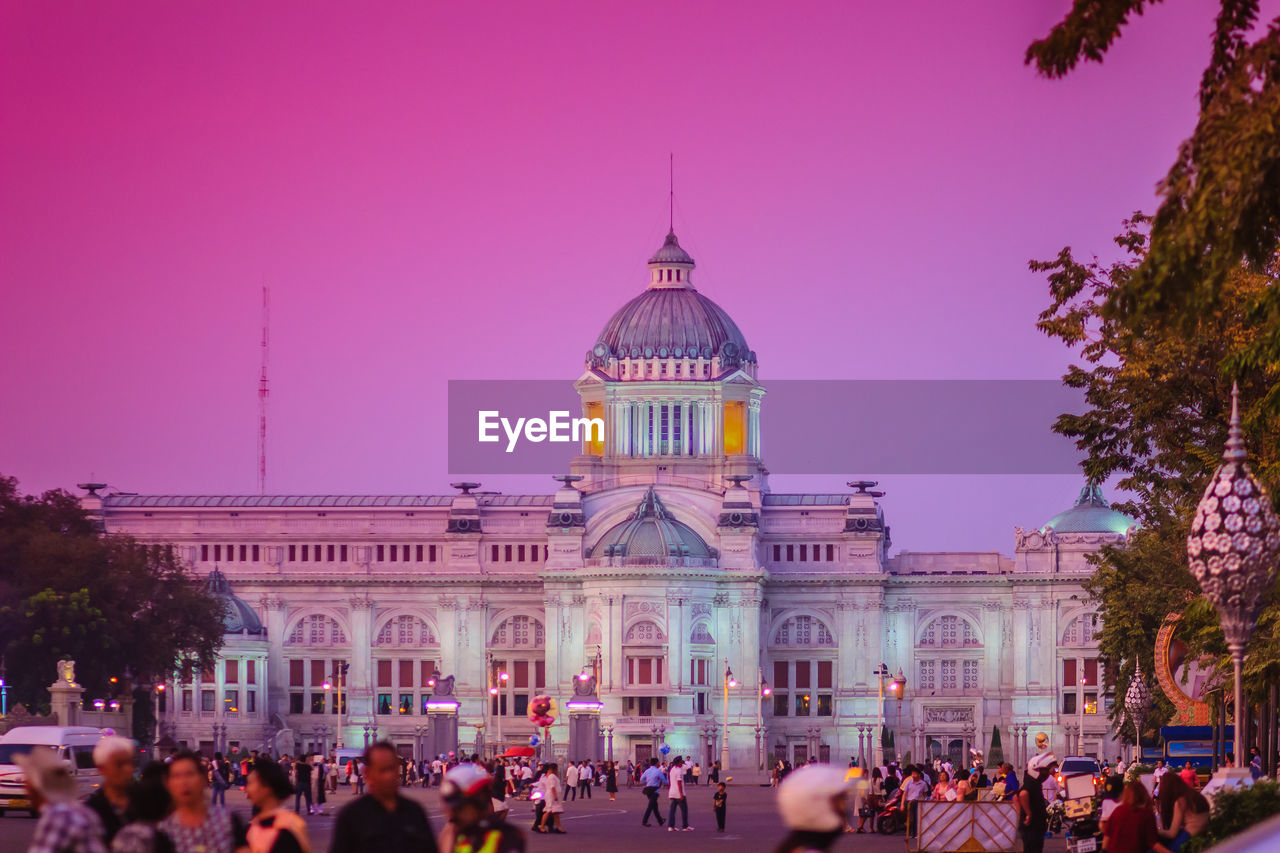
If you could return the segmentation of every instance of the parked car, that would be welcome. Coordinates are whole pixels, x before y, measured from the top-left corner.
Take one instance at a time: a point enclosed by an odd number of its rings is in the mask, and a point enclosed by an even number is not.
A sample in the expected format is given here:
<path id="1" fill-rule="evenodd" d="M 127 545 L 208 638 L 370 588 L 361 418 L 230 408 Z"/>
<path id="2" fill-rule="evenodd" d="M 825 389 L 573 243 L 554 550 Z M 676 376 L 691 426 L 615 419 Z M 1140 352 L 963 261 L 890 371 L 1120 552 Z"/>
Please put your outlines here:
<path id="1" fill-rule="evenodd" d="M 1101 764 L 1096 758 L 1080 756 L 1070 756 L 1065 758 L 1060 762 L 1057 777 L 1060 789 L 1065 791 L 1066 785 L 1065 780 L 1069 777 L 1087 775 L 1092 775 L 1095 791 L 1099 789 L 1103 781 Z"/>
<path id="2" fill-rule="evenodd" d="M 16 764 L 14 756 L 28 753 L 34 748 L 40 746 L 55 749 L 68 764 L 76 781 L 80 796 L 85 797 L 101 785 L 101 779 L 92 757 L 94 746 L 105 736 L 100 729 L 91 727 L 25 726 L 12 729 L 0 737 L 0 817 L 9 809 L 25 810 L 34 815 L 34 810 L 26 792 L 22 770 Z"/>

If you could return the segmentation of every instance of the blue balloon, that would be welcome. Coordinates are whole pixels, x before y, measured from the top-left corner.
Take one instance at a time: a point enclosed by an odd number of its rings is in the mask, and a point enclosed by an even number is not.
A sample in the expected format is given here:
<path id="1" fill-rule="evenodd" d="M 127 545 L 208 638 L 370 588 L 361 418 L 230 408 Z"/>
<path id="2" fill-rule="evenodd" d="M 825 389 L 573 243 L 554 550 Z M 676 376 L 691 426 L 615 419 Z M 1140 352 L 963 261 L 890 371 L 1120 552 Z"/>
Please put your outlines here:
<path id="1" fill-rule="evenodd" d="M 540 742 L 540 738 L 536 733 L 530 737 L 529 742 L 530 746 L 536 747 Z"/>
<path id="2" fill-rule="evenodd" d="M 663 744 L 659 750 L 662 755 L 667 755 L 671 750 L 670 745 Z"/>

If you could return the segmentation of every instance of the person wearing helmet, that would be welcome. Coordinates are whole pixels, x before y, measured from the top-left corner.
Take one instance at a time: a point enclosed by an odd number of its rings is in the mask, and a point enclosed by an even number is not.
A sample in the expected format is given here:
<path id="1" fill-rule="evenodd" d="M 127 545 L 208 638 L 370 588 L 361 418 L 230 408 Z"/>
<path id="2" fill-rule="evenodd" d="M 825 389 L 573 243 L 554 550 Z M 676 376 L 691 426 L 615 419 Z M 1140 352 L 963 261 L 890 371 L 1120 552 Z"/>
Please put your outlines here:
<path id="1" fill-rule="evenodd" d="M 774 853 L 820 853 L 829 849 L 843 833 L 849 804 L 849 784 L 846 780 L 844 771 L 826 764 L 813 764 L 798 768 L 787 775 L 778 787 L 778 804 L 783 821 L 791 831 L 776 848 Z"/>
<path id="2" fill-rule="evenodd" d="M 495 778 L 479 764 L 463 762 L 446 773 L 440 785 L 440 800 L 448 809 L 450 817 L 439 837 L 439 850 L 443 853 L 523 853 L 525 846 L 524 836 L 518 830 L 493 813 L 492 804 L 492 789 Z"/>
<path id="3" fill-rule="evenodd" d="M 1047 805 L 1042 786 L 1045 780 L 1054 774 L 1058 765 L 1057 759 L 1052 752 L 1046 752 L 1035 756 L 1028 762 L 1025 783 L 1018 791 L 1014 799 L 1019 820 L 1019 830 L 1022 837 L 1024 853 L 1042 853 L 1047 826 Z"/>

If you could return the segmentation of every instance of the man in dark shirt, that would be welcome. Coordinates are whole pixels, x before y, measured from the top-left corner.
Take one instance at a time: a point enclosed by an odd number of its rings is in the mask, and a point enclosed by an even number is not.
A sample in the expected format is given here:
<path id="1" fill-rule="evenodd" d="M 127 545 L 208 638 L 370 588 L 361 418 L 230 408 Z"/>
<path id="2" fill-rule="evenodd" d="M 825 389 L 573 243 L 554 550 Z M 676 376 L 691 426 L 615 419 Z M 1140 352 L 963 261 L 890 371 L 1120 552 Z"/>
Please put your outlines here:
<path id="1" fill-rule="evenodd" d="M 366 751 L 363 764 L 368 794 L 360 797 L 342 809 L 337 818 L 330 853 L 365 853 L 370 850 L 379 853 L 438 853 L 436 839 L 424 810 L 416 803 L 398 794 L 400 759 L 394 747 L 384 740 L 370 746 Z"/>
<path id="2" fill-rule="evenodd" d="M 104 829 L 104 843 L 109 846 L 115 835 L 124 825 L 130 785 L 133 781 L 135 765 L 133 741 L 115 735 L 102 738 L 95 746 L 92 759 L 101 776 L 102 784 L 87 798 L 86 805 L 98 814 Z"/>
<path id="3" fill-rule="evenodd" d="M 301 801 L 305 798 L 309 815 L 314 813 L 311 789 L 312 783 L 312 767 L 310 761 L 310 754 L 303 753 L 294 763 L 295 783 L 295 811 L 301 815 Z"/>

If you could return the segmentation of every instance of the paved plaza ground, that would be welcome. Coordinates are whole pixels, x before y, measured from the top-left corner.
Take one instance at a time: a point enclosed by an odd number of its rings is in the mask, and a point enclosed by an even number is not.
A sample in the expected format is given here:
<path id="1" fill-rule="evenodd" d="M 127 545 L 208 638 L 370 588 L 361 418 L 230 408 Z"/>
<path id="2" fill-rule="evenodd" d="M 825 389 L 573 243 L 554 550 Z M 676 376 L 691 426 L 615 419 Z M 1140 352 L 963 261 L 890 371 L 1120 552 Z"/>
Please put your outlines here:
<path id="1" fill-rule="evenodd" d="M 567 835 L 538 835 L 526 832 L 530 853 L 591 850 L 628 851 L 674 850 L 706 853 L 720 849 L 769 853 L 785 833 L 776 810 L 773 788 L 754 786 L 731 787 L 727 832 L 717 834 L 711 806 L 711 790 L 705 786 L 689 790 L 690 822 L 695 831 L 671 833 L 663 829 L 641 827 L 639 821 L 646 804 L 639 788 L 621 790 L 614 803 L 598 788 L 590 800 L 567 802 L 563 821 Z M 899 836 L 865 835 L 847 835 L 836 844 L 835 851 L 878 853 L 905 853 L 905 841 Z M 21 853 L 29 842 L 36 821 L 13 813 L 0 819 L 0 852 Z M 313 852 L 324 853 L 329 848 L 336 810 L 352 799 L 345 790 L 329 803 L 329 815 L 308 818 Z M 445 819 L 434 790 L 406 789 L 407 794 L 427 807 L 433 826 L 438 829 Z M 527 831 L 533 817 L 530 803 L 516 800 L 512 805 L 511 822 Z M 228 791 L 228 805 L 248 816 L 250 808 L 241 791 Z M 1060 836 L 1046 843 L 1048 853 L 1059 853 L 1066 848 Z M 659 802 L 666 813 L 667 801 L 664 796 Z"/>

